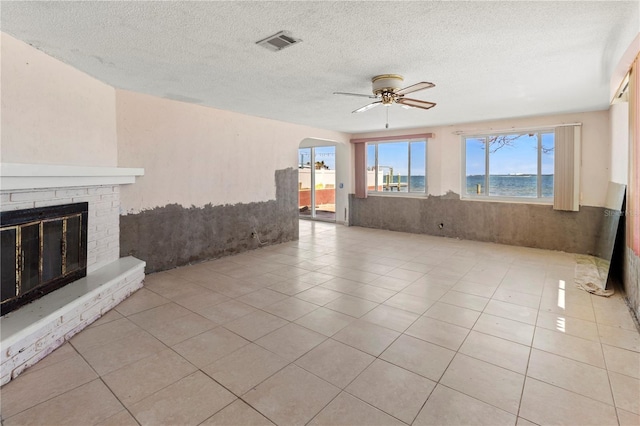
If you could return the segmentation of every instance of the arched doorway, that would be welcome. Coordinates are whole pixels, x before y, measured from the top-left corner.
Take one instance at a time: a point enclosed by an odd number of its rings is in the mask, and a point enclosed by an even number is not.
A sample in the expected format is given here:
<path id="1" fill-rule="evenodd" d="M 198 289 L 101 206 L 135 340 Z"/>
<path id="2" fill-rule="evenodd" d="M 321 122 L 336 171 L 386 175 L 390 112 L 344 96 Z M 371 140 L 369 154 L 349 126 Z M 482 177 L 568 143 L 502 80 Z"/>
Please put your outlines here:
<path id="1" fill-rule="evenodd" d="M 348 224 L 349 189 L 351 188 L 350 171 L 350 151 L 351 147 L 347 140 L 342 141 L 314 138 L 305 138 L 300 142 L 297 157 L 299 177 L 298 186 L 298 191 L 300 214 L 300 219 L 334 222 L 338 224 Z"/>
<path id="2" fill-rule="evenodd" d="M 312 219 L 335 222 L 336 218 L 336 146 L 330 145 L 328 146 L 314 146 L 306 148 L 299 148 L 298 157 L 298 178 L 299 210 L 300 218 L 307 219 Z"/>

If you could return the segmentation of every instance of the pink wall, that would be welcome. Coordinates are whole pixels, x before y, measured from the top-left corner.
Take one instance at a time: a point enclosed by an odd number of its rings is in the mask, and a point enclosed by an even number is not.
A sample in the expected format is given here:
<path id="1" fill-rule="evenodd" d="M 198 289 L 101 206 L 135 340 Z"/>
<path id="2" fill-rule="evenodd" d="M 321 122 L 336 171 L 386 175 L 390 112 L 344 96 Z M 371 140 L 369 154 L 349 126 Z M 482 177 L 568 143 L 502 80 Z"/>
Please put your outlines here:
<path id="1" fill-rule="evenodd" d="M 201 207 L 209 203 L 219 205 L 275 200 L 275 170 L 297 168 L 298 146 L 303 139 L 311 137 L 347 143 L 349 135 L 341 133 L 250 116 L 121 90 L 116 90 L 118 145 L 118 166 L 123 167 L 143 167 L 146 173 L 135 184 L 122 189 L 121 202 L 125 213 L 136 213 L 142 210 L 176 203 L 186 207 Z"/>
<path id="2" fill-rule="evenodd" d="M 116 122 L 115 117 L 115 89 L 57 60 L 6 34 L 1 32 L 1 152 L 1 161 L 13 163 L 36 163 L 99 166 L 117 166 Z"/>
<path id="3" fill-rule="evenodd" d="M 315 198 L 316 206 L 323 204 L 335 204 L 335 189 L 333 188 L 331 189 L 316 189 Z M 298 203 L 300 207 L 305 206 L 311 206 L 311 192 L 310 188 L 305 190 L 299 190 L 299 199 Z"/>

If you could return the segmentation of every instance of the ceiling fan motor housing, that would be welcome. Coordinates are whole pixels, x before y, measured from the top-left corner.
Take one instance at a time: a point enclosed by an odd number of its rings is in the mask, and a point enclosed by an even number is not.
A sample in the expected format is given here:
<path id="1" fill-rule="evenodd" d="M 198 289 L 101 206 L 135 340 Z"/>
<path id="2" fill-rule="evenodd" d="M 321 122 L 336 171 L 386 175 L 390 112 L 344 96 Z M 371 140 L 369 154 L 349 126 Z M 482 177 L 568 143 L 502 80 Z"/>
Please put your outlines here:
<path id="1" fill-rule="evenodd" d="M 393 74 L 382 74 L 384 75 L 379 75 L 372 78 L 373 93 L 376 95 L 384 94 L 386 92 L 395 92 L 401 88 L 404 80 L 401 75 Z"/>

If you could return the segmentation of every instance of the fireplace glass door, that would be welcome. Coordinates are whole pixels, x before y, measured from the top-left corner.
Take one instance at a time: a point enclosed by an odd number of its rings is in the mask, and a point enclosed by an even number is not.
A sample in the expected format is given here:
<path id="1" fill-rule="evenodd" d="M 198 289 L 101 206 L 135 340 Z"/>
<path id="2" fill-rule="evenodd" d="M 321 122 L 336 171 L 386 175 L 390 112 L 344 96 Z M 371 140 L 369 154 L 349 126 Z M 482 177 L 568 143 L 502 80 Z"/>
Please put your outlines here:
<path id="1" fill-rule="evenodd" d="M 87 202 L 69 205 L 2 213 L 1 241 L 2 259 L 1 283 L 2 315 L 49 292 L 86 275 L 87 215 Z"/>

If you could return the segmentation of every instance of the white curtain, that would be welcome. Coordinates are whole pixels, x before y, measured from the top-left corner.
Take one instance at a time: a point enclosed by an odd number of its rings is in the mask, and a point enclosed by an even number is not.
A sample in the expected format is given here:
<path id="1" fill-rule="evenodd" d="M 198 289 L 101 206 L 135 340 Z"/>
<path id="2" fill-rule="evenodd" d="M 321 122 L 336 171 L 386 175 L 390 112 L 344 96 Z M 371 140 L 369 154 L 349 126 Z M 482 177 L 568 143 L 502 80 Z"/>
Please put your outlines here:
<path id="1" fill-rule="evenodd" d="M 554 210 L 579 211 L 580 185 L 581 145 L 581 126 L 563 126 L 555 128 L 554 189 Z"/>

